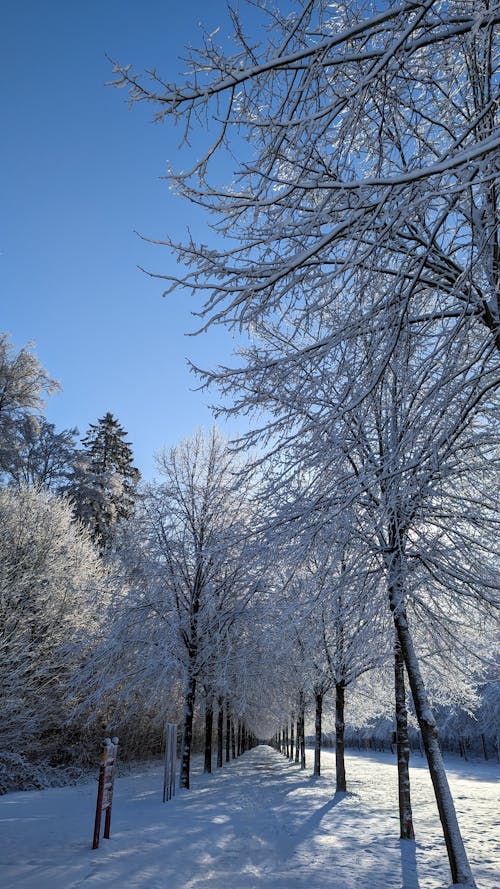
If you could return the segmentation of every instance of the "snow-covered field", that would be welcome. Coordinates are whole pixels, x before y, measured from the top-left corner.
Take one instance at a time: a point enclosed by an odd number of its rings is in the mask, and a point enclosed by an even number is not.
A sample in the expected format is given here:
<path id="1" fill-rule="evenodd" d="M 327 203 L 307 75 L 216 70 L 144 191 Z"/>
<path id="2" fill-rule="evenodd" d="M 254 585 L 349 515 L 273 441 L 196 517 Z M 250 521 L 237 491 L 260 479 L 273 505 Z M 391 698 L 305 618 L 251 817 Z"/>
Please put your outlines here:
<path id="1" fill-rule="evenodd" d="M 427 772 L 420 759 L 413 760 L 412 779 L 416 844 L 398 840 L 396 769 L 391 754 L 350 754 L 346 757 L 350 794 L 334 795 L 334 754 L 323 753 L 324 776 L 316 780 L 270 748 L 262 745 L 210 776 L 200 775 L 200 763 L 195 762 L 191 792 L 179 792 L 171 802 L 162 804 L 162 769 L 146 767 L 127 777 L 117 778 L 110 840 L 102 839 L 99 850 L 91 851 L 97 782 L 78 786 L 12 794 L 0 798 L 0 889 L 64 889 L 106 887 L 133 889 L 359 889 L 435 889 L 449 884 L 447 861 Z M 448 761 L 450 779 L 467 848 L 479 889 L 500 889 L 498 846 L 498 767 L 494 764 L 465 764 L 458 759 Z"/>

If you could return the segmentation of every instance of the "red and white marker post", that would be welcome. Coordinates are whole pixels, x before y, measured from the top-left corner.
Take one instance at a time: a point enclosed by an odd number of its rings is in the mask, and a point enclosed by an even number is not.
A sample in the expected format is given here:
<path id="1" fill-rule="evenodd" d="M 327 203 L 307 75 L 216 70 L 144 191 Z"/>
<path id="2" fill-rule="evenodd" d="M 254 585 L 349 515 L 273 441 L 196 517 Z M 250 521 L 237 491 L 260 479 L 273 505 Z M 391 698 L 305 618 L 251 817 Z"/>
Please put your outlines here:
<path id="1" fill-rule="evenodd" d="M 109 838 L 110 834 L 110 828 L 114 781 L 115 768 L 118 746 L 118 738 L 114 737 L 113 739 L 107 738 L 104 740 L 101 754 L 97 800 L 92 849 L 97 849 L 99 845 L 100 829 L 101 824 L 102 812 L 106 811 L 104 830 L 104 838 Z"/>

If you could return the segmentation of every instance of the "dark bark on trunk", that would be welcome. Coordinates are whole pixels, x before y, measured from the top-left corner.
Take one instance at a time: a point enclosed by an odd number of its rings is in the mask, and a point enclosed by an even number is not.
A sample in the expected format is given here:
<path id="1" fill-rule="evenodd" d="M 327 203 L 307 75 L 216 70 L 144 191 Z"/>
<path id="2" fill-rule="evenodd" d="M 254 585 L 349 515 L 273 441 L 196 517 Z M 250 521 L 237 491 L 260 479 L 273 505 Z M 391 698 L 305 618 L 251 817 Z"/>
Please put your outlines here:
<path id="1" fill-rule="evenodd" d="M 344 740 L 345 727 L 344 718 L 345 694 L 345 687 L 342 681 L 336 684 L 336 716 L 335 721 L 336 743 L 336 792 L 346 792 L 346 775 L 345 771 Z"/>
<path id="2" fill-rule="evenodd" d="M 322 692 L 315 692 L 315 739 L 314 762 L 314 776 L 320 776 L 321 770 L 321 751 L 322 729 L 322 712 L 323 696 Z"/>
<path id="3" fill-rule="evenodd" d="M 226 762 L 230 762 L 230 749 L 231 727 L 231 719 L 230 715 L 229 708 L 226 703 Z"/>
<path id="4" fill-rule="evenodd" d="M 299 764 L 300 748 L 300 714 L 298 714 L 296 722 L 296 733 L 295 756 L 295 763 Z"/>
<path id="5" fill-rule="evenodd" d="M 293 760 L 294 758 L 295 739 L 294 734 L 294 722 L 295 718 L 293 712 L 291 716 L 290 733 L 290 759 Z"/>
<path id="6" fill-rule="evenodd" d="M 395 693 L 396 731 L 398 778 L 398 788 L 400 831 L 400 838 L 414 840 L 414 833 L 412 815 L 409 768 L 410 750 L 404 676 L 404 662 L 399 642 L 396 636 L 394 651 Z"/>
<path id="7" fill-rule="evenodd" d="M 488 761 L 489 757 L 488 758 L 487 744 L 486 739 L 484 733 L 482 733 L 481 736 L 483 751 L 483 753 L 485 761 Z"/>
<path id="8" fill-rule="evenodd" d="M 184 719 L 183 726 L 181 752 L 180 785 L 186 789 L 190 788 L 190 764 L 192 737 L 193 721 L 196 686 L 196 680 L 194 676 L 189 676 L 185 696 Z"/>
<path id="9" fill-rule="evenodd" d="M 305 705 L 303 696 L 301 694 L 300 705 L 300 760 L 301 768 L 303 771 L 306 767 L 305 738 Z"/>
<path id="10" fill-rule="evenodd" d="M 238 758 L 241 755 L 242 731 L 241 721 L 239 720 L 238 719 L 237 734 L 237 754 Z"/>
<path id="11" fill-rule="evenodd" d="M 220 768 L 223 764 L 223 734 L 224 722 L 223 699 L 219 697 L 218 702 L 217 736 L 217 767 Z"/>
<path id="12" fill-rule="evenodd" d="M 285 754 L 288 759 L 289 757 L 290 753 L 289 742 L 288 724 L 285 729 Z"/>
<path id="13" fill-rule="evenodd" d="M 207 701 L 205 712 L 205 737 L 204 760 L 204 773 L 212 773 L 212 746 L 213 724 L 213 706 L 212 701 Z"/>
<path id="14" fill-rule="evenodd" d="M 231 747 L 232 759 L 235 759 L 236 755 L 236 742 L 235 735 L 234 722 L 234 718 L 232 718 L 231 721 Z"/>
<path id="15" fill-rule="evenodd" d="M 463 842 L 443 762 L 436 723 L 429 702 L 420 669 L 408 623 L 402 590 L 397 579 L 403 576 L 400 553 L 392 553 L 393 558 L 389 573 L 389 598 L 395 626 L 406 668 L 418 720 L 446 845 L 453 883 L 471 886 L 475 885 Z"/>

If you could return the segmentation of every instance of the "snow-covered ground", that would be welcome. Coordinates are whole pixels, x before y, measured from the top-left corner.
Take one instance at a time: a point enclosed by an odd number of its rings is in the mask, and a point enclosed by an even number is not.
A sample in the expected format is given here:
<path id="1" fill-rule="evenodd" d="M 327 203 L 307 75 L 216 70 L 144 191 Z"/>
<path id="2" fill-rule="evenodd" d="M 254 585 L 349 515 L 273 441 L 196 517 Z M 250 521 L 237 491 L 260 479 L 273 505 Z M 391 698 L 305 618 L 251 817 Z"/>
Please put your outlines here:
<path id="1" fill-rule="evenodd" d="M 97 782 L 78 786 L 11 794 L 0 798 L 0 889 L 64 889 L 104 887 L 135 889 L 359 889 L 435 889 L 449 884 L 447 861 L 427 772 L 420 759 L 413 760 L 412 783 L 417 843 L 398 840 L 396 769 L 391 754 L 350 754 L 346 757 L 350 794 L 335 795 L 333 753 L 323 753 L 324 776 L 316 780 L 270 748 L 262 745 L 210 776 L 200 775 L 200 764 L 195 762 L 191 792 L 179 792 L 171 802 L 162 804 L 162 769 L 146 767 L 127 777 L 117 778 L 110 840 L 102 839 L 99 850 L 91 851 Z M 449 775 L 467 848 L 479 889 L 500 889 L 498 849 L 498 767 L 494 764 L 465 764 L 458 759 L 449 761 Z"/>

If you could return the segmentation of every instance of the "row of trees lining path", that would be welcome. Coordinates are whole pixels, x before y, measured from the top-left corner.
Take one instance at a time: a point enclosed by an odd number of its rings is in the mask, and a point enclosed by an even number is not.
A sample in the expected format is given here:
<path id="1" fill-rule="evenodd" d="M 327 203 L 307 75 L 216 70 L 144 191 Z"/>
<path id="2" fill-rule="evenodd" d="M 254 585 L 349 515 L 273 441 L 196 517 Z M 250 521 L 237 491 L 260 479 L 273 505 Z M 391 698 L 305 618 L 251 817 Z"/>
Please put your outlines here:
<path id="1" fill-rule="evenodd" d="M 256 421 L 235 452 L 214 430 L 158 455 L 159 480 L 135 493 L 138 477 L 118 423 L 110 413 L 88 431 L 82 480 L 64 470 L 72 433 L 56 434 L 41 418 L 40 398 L 56 386 L 26 348 L 16 356 L 2 338 L 0 411 L 2 476 L 2 668 L 8 682 L 4 731 L 9 755 L 21 725 L 45 750 L 56 725 L 68 725 L 67 744 L 120 714 L 131 739 L 183 707 L 182 783 L 189 787 L 190 756 L 197 718 L 210 727 L 220 701 L 258 736 L 271 735 L 291 714 L 314 712 L 319 738 L 329 697 L 335 698 L 340 783 L 345 709 L 373 705 L 372 714 L 396 711 L 401 836 L 413 836 L 409 787 L 407 697 L 416 715 L 434 787 L 454 884 L 474 885 L 440 753 L 434 703 L 469 703 L 491 673 L 492 623 L 499 587 L 494 551 L 497 527 L 495 504 L 500 254 L 498 236 L 498 6 L 488 0 L 385 3 L 370 11 L 361 2 L 333 8 L 326 0 L 306 0 L 286 11 L 258 5 L 264 29 L 258 40 L 236 13 L 231 51 L 210 31 L 200 52 L 190 51 L 186 83 L 170 86 L 153 72 L 145 79 L 117 65 L 117 84 L 129 87 L 132 100 L 152 103 L 158 119 L 175 119 L 189 131 L 209 119 L 218 130 L 203 156 L 172 177 L 179 194 L 213 216 L 221 247 L 165 242 L 186 265 L 186 276 L 167 280 L 207 297 L 199 305 L 202 328 L 219 323 L 244 334 L 235 365 L 202 373 L 202 380 L 220 389 L 222 413 L 252 415 Z M 33 486 L 37 456 L 57 439 L 62 464 L 54 459 Z M 237 168 L 230 182 L 210 181 L 211 160 L 218 158 L 216 170 Z M 110 458 L 109 435 L 116 445 L 116 462 Z"/>
<path id="2" fill-rule="evenodd" d="M 216 722 L 217 767 L 259 737 L 270 737 L 280 725 L 282 747 L 305 767 L 305 732 L 316 726 L 315 774 L 320 774 L 320 732 L 335 710 L 337 790 L 349 787 L 343 758 L 345 713 L 359 724 L 395 712 L 394 676 L 396 680 L 398 739 L 405 754 L 409 751 L 402 665 L 386 600 L 387 577 L 379 537 L 370 531 L 370 510 L 379 533 L 383 514 L 374 509 L 381 494 L 366 472 L 361 500 L 335 476 L 338 496 L 344 497 L 344 508 L 317 527 L 303 520 L 303 511 L 292 522 L 284 520 L 282 494 L 272 496 L 261 468 L 236 453 L 214 428 L 158 455 L 159 480 L 138 490 L 133 507 L 123 516 L 108 506 L 97 514 L 112 517 L 104 544 L 96 535 L 95 526 L 76 517 L 74 502 L 61 484 L 27 486 L 10 476 L 0 491 L 0 515 L 4 536 L 0 565 L 2 631 L 0 652 L 5 705 L 0 750 L 10 772 L 28 767 L 27 756 L 59 758 L 63 750 L 90 749 L 102 732 L 118 728 L 126 751 L 149 752 L 146 739 L 154 726 L 160 750 L 163 721 L 182 721 L 182 784 L 189 787 L 191 746 L 204 726 L 205 770 L 212 769 L 212 736 Z M 445 475 L 461 485 L 458 511 L 453 485 L 442 488 L 437 508 L 442 533 L 433 540 L 436 511 L 425 512 L 430 528 L 415 524 L 415 550 L 408 553 L 408 615 L 429 688 L 436 700 L 470 701 L 485 678 L 484 667 L 494 631 L 484 593 L 464 596 L 449 583 L 460 557 L 461 579 L 487 585 L 490 567 L 482 544 L 489 524 L 475 508 L 479 488 L 485 492 L 480 506 L 487 507 L 490 485 L 480 451 L 485 430 L 473 428 L 465 442 L 477 454 L 481 470 L 469 459 L 464 486 L 458 447 L 453 453 L 460 475 Z M 14 380 L 19 367 L 30 366 L 31 401 L 8 417 L 9 425 L 26 422 L 35 409 L 36 381 L 45 378 L 31 352 L 24 363 L 8 348 L 3 359 L 4 379 Z M 410 824 L 408 758 L 398 753 L 402 837 Z M 312 495 L 313 472 L 298 481 L 286 507 L 295 510 Z M 92 442 L 110 452 L 108 432 L 117 422 L 108 415 L 93 428 Z M 458 544 L 469 536 L 470 560 L 481 568 L 479 573 L 467 575 L 465 556 Z M 359 425 L 338 456 L 356 459 Z M 383 440 L 383 405 L 393 409 L 388 399 L 374 411 L 382 436 L 366 435 L 366 442 Z M 421 565 L 422 552 L 433 562 L 432 583 Z M 101 486 L 99 503 L 118 488 Z M 413 485 L 413 506 L 421 505 L 418 484 Z M 360 420 L 368 421 L 370 405 L 366 400 Z M 425 412 L 419 411 L 420 430 L 425 431 Z M 120 453 L 124 437 L 121 427 L 116 448 Z M 396 382 L 405 383 L 401 369 Z"/>
<path id="3" fill-rule="evenodd" d="M 259 5 L 261 31 L 243 12 L 229 11 L 234 34 L 227 45 L 217 31 L 205 33 L 202 48 L 188 51 L 186 76 L 181 84 L 167 84 L 154 69 L 142 78 L 128 66 L 116 65 L 116 85 L 128 87 L 132 101 L 152 104 L 156 120 L 171 120 L 184 126 L 185 145 L 211 121 L 207 149 L 169 177 L 180 195 L 212 216 L 218 239 L 215 245 L 163 241 L 187 267 L 184 277 L 158 273 L 170 290 L 180 285 L 205 298 L 199 309 L 202 329 L 220 323 L 247 336 L 236 365 L 201 374 L 221 390 L 226 414 L 257 412 L 263 419 L 245 440 L 266 450 L 275 470 L 266 496 L 281 497 L 275 526 L 305 527 L 310 539 L 327 526 L 334 548 L 348 504 L 355 504 L 353 530 L 356 540 L 380 565 L 395 632 L 401 810 L 407 837 L 412 835 L 407 789 L 401 658 L 405 665 L 440 814 L 454 884 L 473 884 L 442 760 L 436 726 L 407 608 L 419 572 L 438 584 L 444 602 L 451 584 L 465 600 L 473 588 L 472 574 L 450 556 L 450 534 L 443 532 L 443 514 L 460 513 L 458 497 L 468 497 L 464 470 L 472 460 L 490 466 L 492 440 L 479 442 L 491 416 L 491 395 L 498 383 L 498 351 L 500 344 L 500 250 L 497 221 L 500 130 L 498 123 L 499 6 L 486 0 L 434 2 L 383 3 L 373 10 L 358 2 L 333 8 L 327 0 L 308 0 L 281 8 Z M 232 179 L 221 184 L 215 159 L 231 163 Z M 315 687 L 318 709 L 324 689 L 319 662 Z M 487 601 L 490 580 L 481 587 Z M 462 533 L 465 516 L 455 517 Z"/>

